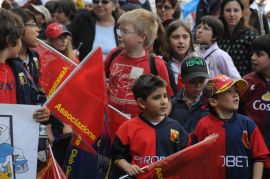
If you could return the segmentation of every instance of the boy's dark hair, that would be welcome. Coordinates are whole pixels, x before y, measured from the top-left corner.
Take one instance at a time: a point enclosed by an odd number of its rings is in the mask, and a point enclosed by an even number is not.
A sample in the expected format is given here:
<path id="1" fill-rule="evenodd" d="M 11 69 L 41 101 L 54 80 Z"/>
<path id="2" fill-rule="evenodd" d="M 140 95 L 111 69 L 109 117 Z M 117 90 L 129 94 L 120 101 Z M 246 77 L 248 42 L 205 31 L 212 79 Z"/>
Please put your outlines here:
<path id="1" fill-rule="evenodd" d="M 212 28 L 213 34 L 213 39 L 216 39 L 213 41 L 217 41 L 216 42 L 222 39 L 224 31 L 224 27 L 222 22 L 217 18 L 213 16 L 205 16 L 200 19 L 198 24 L 205 24 Z"/>
<path id="2" fill-rule="evenodd" d="M 54 8 L 55 8 L 54 11 L 55 12 L 57 12 L 59 10 L 63 12 L 64 12 L 64 13 L 69 19 L 71 21 L 73 20 L 76 14 L 76 7 L 75 3 L 71 0 L 61 0 L 57 1 Z"/>
<path id="3" fill-rule="evenodd" d="M 36 21 L 35 17 L 33 13 L 27 9 L 21 8 L 14 8 L 16 9 L 12 9 L 12 10 L 14 13 L 22 18 L 24 24 L 26 24 L 28 21 L 33 20 L 36 22 Z"/>
<path id="4" fill-rule="evenodd" d="M 252 50 L 255 52 L 261 51 L 265 51 L 268 55 L 270 59 L 270 34 L 265 34 L 267 35 L 261 36 L 259 37 L 254 40 L 252 44 Z"/>
<path id="5" fill-rule="evenodd" d="M 140 99 L 146 100 L 149 95 L 158 88 L 161 88 L 166 87 L 166 82 L 162 79 L 159 77 L 155 76 L 151 74 L 144 74 L 146 75 L 141 75 L 134 83 L 132 86 L 132 91 L 134 95 L 135 99 L 142 98 Z"/>
<path id="6" fill-rule="evenodd" d="M 10 45 L 12 46 L 16 46 L 18 39 L 19 39 L 23 36 L 24 32 L 24 25 L 21 18 L 9 10 L 1 9 L 0 10 L 0 17 L 1 21 L 0 26 L 0 50 L 4 50 L 6 48 Z"/>

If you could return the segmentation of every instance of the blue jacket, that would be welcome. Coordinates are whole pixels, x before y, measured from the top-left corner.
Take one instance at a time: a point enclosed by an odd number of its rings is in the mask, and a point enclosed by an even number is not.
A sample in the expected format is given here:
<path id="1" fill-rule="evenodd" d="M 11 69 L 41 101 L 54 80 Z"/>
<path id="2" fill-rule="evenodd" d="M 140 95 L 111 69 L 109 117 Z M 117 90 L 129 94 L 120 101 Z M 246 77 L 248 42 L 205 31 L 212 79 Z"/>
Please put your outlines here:
<path id="1" fill-rule="evenodd" d="M 38 89 L 34 83 L 34 81 L 33 83 L 29 77 L 31 75 L 25 70 L 23 65 L 23 61 L 18 59 L 9 59 L 7 62 L 11 68 L 12 71 L 16 82 L 16 96 L 17 104 L 42 104 L 46 101 L 46 97 L 45 93 L 39 90 Z M 26 78 L 25 79 L 25 83 L 22 83 L 22 77 Z"/>

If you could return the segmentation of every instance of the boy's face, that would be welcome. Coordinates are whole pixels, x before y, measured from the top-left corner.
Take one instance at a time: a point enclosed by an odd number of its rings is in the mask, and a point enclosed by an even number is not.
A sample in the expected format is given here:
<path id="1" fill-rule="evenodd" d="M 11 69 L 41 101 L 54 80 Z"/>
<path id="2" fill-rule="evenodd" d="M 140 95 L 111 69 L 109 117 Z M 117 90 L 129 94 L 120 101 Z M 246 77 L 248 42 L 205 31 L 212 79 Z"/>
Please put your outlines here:
<path id="1" fill-rule="evenodd" d="M 174 53 L 175 53 L 179 56 L 181 56 L 186 55 L 186 54 L 190 47 L 191 38 L 189 34 L 183 27 L 180 27 L 175 30 L 175 32 L 174 30 L 170 36 L 169 40 L 170 42 L 170 46 Z"/>
<path id="2" fill-rule="evenodd" d="M 218 108 L 223 111 L 228 112 L 233 112 L 238 110 L 239 104 L 239 95 L 236 89 L 235 85 L 233 86 L 224 92 L 219 94 L 218 94 L 216 98 L 212 98 L 211 97 L 212 101 L 210 101 L 210 105 L 214 107 Z"/>
<path id="3" fill-rule="evenodd" d="M 158 88 L 154 91 L 147 97 L 146 101 L 142 100 L 142 102 L 138 104 L 140 105 L 140 106 L 143 110 L 146 116 L 152 117 L 150 118 L 153 119 L 159 119 L 161 116 L 162 118 L 165 116 L 168 109 L 168 102 L 167 91 L 165 87 L 160 87 L 162 88 Z"/>
<path id="4" fill-rule="evenodd" d="M 258 52 L 253 52 L 252 59 L 251 57 L 252 61 L 252 67 L 255 72 L 259 72 L 263 74 L 270 70 L 270 58 L 266 52 L 264 51 L 256 51 Z"/>
<path id="5" fill-rule="evenodd" d="M 39 43 L 37 39 L 37 38 L 39 34 L 39 29 L 36 24 L 34 20 L 30 20 L 26 23 L 25 24 L 25 33 L 23 37 L 22 36 L 22 41 L 23 45 L 27 48 L 33 48 L 37 47 Z"/>
<path id="6" fill-rule="evenodd" d="M 185 93 L 190 96 L 194 98 L 198 97 L 202 92 L 204 87 L 206 78 L 202 77 L 198 77 L 198 78 L 193 79 L 188 82 L 185 83 Z"/>
<path id="7" fill-rule="evenodd" d="M 200 44 L 211 44 L 213 40 L 213 32 L 211 27 L 206 24 L 202 23 L 201 23 L 197 26 L 196 35 L 196 41 Z"/>
<path id="8" fill-rule="evenodd" d="M 118 35 L 122 42 L 123 42 L 123 45 L 127 51 L 137 49 L 141 47 L 143 48 L 143 44 L 145 40 L 145 38 L 143 34 L 140 34 L 135 31 L 134 26 L 133 24 L 128 23 L 124 23 L 119 25 Z"/>
<path id="9" fill-rule="evenodd" d="M 67 34 L 63 34 L 57 38 L 51 40 L 50 44 L 57 50 L 61 52 L 64 52 L 67 47 L 68 41 L 68 36 Z"/>

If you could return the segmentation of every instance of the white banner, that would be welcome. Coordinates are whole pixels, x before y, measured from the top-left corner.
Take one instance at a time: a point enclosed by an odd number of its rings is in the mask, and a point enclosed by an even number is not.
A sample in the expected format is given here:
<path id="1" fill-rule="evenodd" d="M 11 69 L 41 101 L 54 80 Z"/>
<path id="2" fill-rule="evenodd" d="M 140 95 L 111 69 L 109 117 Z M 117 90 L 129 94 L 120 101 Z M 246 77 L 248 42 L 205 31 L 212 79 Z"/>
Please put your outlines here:
<path id="1" fill-rule="evenodd" d="M 40 106 L 26 105 L 0 104 L 0 179 L 32 179 L 36 178 L 37 160 L 37 156 L 39 133 L 39 123 L 35 122 L 33 118 L 33 114 L 36 109 L 40 108 Z"/>

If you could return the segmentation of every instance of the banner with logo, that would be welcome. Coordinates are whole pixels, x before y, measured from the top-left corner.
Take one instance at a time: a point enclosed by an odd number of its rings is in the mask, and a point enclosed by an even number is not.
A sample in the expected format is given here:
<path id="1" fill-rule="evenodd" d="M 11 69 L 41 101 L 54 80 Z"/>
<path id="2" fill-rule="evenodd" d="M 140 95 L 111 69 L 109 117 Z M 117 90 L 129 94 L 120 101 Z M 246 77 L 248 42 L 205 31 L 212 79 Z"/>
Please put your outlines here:
<path id="1" fill-rule="evenodd" d="M 105 80 L 104 67 L 102 57 L 102 52 L 100 47 L 90 53 L 65 80 L 58 88 L 55 92 L 44 105 L 48 107 L 55 116 L 63 122 L 71 126 L 76 134 L 80 135 L 85 141 L 87 143 L 90 145 L 94 144 L 98 138 L 101 132 L 105 106 L 105 98 L 106 94 L 105 89 Z"/>
<path id="2" fill-rule="evenodd" d="M 33 118 L 33 113 L 41 106 L 27 105 L 1 104 L 0 105 L 0 179 L 17 179 L 36 178 L 37 162 L 38 141 L 39 137 L 39 123 L 35 122 Z"/>
<path id="3" fill-rule="evenodd" d="M 59 86 L 69 75 L 76 67 L 78 65 L 72 61 L 62 54 L 51 47 L 47 44 L 40 40 L 39 41 L 39 45 L 35 50 L 39 53 L 40 59 L 40 78 L 39 83 L 40 85 L 44 90 L 47 95 L 48 98 L 52 95 Z"/>

